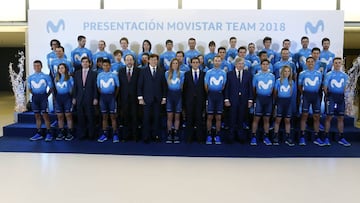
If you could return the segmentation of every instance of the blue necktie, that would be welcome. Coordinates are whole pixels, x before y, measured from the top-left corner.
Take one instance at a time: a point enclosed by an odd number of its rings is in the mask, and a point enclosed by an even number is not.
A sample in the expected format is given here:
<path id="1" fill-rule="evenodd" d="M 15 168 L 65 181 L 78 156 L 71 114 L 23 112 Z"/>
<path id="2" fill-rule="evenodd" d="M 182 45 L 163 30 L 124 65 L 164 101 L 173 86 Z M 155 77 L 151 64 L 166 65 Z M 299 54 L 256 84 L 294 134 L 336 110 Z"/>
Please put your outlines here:
<path id="1" fill-rule="evenodd" d="M 194 79 L 194 83 L 197 84 L 198 80 L 198 75 L 196 70 L 195 72 L 194 75 L 195 73 Z"/>

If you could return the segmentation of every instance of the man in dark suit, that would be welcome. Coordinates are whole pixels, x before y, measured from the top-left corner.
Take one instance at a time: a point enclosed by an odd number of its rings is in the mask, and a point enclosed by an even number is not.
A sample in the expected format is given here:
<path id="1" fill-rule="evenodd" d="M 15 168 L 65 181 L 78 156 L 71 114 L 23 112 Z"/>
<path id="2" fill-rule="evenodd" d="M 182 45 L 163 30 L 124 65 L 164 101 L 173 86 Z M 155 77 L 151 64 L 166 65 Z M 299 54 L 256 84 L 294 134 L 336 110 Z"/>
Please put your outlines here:
<path id="1" fill-rule="evenodd" d="M 137 130 L 138 124 L 137 119 L 138 121 L 137 115 L 138 109 L 137 88 L 137 84 L 140 72 L 140 69 L 134 66 L 135 61 L 133 55 L 129 54 L 125 56 L 126 67 L 120 69 L 119 74 L 119 80 L 121 85 L 120 88 L 120 94 L 118 100 L 119 107 L 120 111 L 120 118 L 125 128 L 123 132 L 122 139 L 124 141 L 128 141 L 126 140 L 133 138 L 136 142 L 139 139 Z"/>
<path id="2" fill-rule="evenodd" d="M 192 142 L 194 133 L 195 133 L 197 138 L 198 142 L 203 142 L 204 139 L 203 134 L 203 120 L 202 116 L 205 108 L 205 100 L 206 94 L 204 86 L 204 78 L 205 74 L 203 71 L 199 70 L 200 62 L 199 58 L 195 57 L 190 60 L 192 69 L 186 72 L 185 75 L 183 88 L 184 98 L 184 102 L 186 110 L 186 117 L 187 121 L 186 130 L 187 142 Z"/>
<path id="3" fill-rule="evenodd" d="M 159 124 L 160 118 L 161 105 L 166 103 L 166 87 L 165 74 L 164 70 L 160 67 L 158 67 L 159 56 L 156 54 L 151 54 L 149 60 L 149 65 L 145 68 L 141 70 L 139 75 L 137 91 L 139 103 L 141 105 L 143 105 L 143 122 L 142 135 L 144 139 L 145 143 L 149 143 L 151 138 L 154 138 L 156 142 L 161 142 L 160 128 Z"/>
<path id="4" fill-rule="evenodd" d="M 230 130 L 227 141 L 232 144 L 236 131 L 237 133 L 237 138 L 240 139 L 240 135 L 243 135 L 243 129 L 242 127 L 243 123 L 247 117 L 248 112 L 248 108 L 252 106 L 253 101 L 252 82 L 252 77 L 250 72 L 244 69 L 245 62 L 244 58 L 239 57 L 235 61 L 235 70 L 231 71 L 227 73 L 227 78 L 228 78 L 225 89 L 225 106 L 230 107 Z"/>
<path id="5" fill-rule="evenodd" d="M 95 128 L 94 115 L 95 107 L 98 103 L 98 92 L 96 84 L 97 78 L 97 73 L 91 70 L 90 67 L 91 65 L 89 57 L 83 57 L 81 60 L 81 64 L 82 68 L 75 72 L 74 80 L 73 95 L 73 104 L 76 105 L 77 110 L 77 114 L 78 128 L 80 135 L 80 139 L 91 138 L 89 139 L 94 139 L 96 135 L 95 134 Z"/>

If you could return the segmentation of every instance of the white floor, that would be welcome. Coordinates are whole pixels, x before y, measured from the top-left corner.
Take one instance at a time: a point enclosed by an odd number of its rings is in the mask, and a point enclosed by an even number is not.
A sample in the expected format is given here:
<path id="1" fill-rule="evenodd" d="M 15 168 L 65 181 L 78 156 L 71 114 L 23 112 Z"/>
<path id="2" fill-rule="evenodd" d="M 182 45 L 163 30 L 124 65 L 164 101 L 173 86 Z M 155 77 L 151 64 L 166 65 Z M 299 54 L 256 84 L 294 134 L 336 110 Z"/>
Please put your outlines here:
<path id="1" fill-rule="evenodd" d="M 305 203 L 310 202 L 323 203 L 360 203 L 360 169 L 360 159 L 321 158 L 309 159 L 296 158 L 290 159 L 277 159 L 273 158 L 265 159 L 256 158 L 252 159 L 240 158 L 195 158 L 94 155 L 61 154 L 17 153 L 0 153 L 0 203 L 105 203 L 119 202 L 124 203 L 193 203 L 232 202 L 285 203 Z M 0 102 L 10 101 L 10 103 L 1 103 L 0 116 L 1 127 L 12 122 L 12 97 L 0 95 Z"/>

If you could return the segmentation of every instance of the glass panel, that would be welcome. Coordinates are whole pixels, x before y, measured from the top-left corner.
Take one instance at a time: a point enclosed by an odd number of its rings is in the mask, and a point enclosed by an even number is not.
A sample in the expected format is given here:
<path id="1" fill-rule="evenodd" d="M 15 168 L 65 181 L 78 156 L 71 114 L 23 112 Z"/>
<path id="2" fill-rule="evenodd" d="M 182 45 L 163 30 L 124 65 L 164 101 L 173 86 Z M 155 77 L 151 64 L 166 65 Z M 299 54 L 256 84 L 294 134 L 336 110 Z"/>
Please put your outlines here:
<path id="1" fill-rule="evenodd" d="M 216 0 L 208 0 L 204 1 L 200 0 L 196 1 L 192 0 L 182 0 L 182 8 L 185 9 L 257 9 L 257 0 L 220 0 L 222 1 Z"/>
<path id="2" fill-rule="evenodd" d="M 9 0 L 11 1 L 2 2 L 1 6 L 0 7 L 0 21 L 25 21 L 26 19 L 26 7 L 25 0 Z"/>
<path id="3" fill-rule="evenodd" d="M 60 0 L 62 1 L 56 0 L 45 0 L 47 1 L 41 0 L 29 0 L 29 9 L 49 9 L 47 10 L 54 9 L 100 9 L 100 0 Z"/>
<path id="4" fill-rule="evenodd" d="M 137 0 L 133 1 L 129 0 L 104 0 L 104 9 L 177 9 L 178 7 L 178 0 L 150 0 L 152 1 L 146 0 Z"/>
<path id="5" fill-rule="evenodd" d="M 341 0 L 340 5 L 340 9 L 344 11 L 344 20 L 347 21 L 360 21 L 360 14 L 359 10 L 360 6 L 360 1 L 358 0 Z"/>
<path id="6" fill-rule="evenodd" d="M 336 10 L 336 0 L 262 0 L 262 6 L 261 4 L 262 9 L 277 10 Z"/>

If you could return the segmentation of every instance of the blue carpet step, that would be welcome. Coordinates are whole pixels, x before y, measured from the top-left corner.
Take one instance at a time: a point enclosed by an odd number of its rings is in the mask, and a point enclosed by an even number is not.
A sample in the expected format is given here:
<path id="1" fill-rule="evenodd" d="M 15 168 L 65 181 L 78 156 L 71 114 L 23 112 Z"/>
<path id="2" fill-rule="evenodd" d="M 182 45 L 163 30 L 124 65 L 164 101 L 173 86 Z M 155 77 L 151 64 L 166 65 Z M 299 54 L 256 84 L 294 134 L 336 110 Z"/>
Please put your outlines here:
<path id="1" fill-rule="evenodd" d="M 17 119 L 18 123 L 35 123 L 35 119 L 34 114 L 33 112 L 23 112 L 25 113 L 20 113 L 17 115 Z M 50 120 L 53 121 L 57 120 L 57 117 L 55 113 L 49 113 Z"/>

